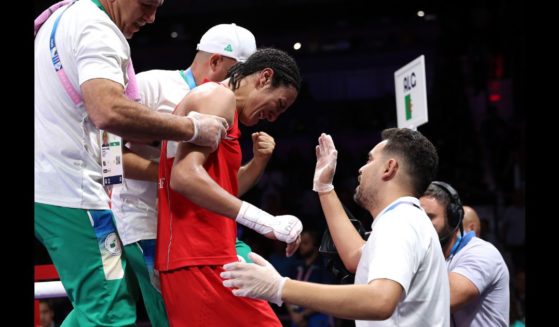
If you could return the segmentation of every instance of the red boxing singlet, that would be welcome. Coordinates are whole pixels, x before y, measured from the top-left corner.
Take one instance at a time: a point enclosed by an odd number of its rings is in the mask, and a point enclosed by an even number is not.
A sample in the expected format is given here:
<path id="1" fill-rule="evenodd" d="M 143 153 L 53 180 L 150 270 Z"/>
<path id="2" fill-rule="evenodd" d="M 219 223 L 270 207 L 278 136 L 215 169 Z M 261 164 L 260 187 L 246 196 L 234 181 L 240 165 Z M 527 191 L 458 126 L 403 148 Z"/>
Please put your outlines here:
<path id="1" fill-rule="evenodd" d="M 188 199 L 171 189 L 169 185 L 170 178 L 177 147 L 177 141 L 163 141 L 162 145 L 159 168 L 158 203 L 158 226 L 155 264 L 155 268 L 161 271 L 171 270 L 186 266 L 209 265 L 221 265 L 238 260 L 235 247 L 236 235 L 236 224 L 235 220 L 218 214 L 194 204 Z M 236 197 L 238 190 L 238 172 L 241 166 L 242 154 L 240 145 L 238 140 L 241 134 L 238 125 L 238 116 L 235 110 L 234 122 L 227 132 L 228 138 L 222 139 L 216 151 L 211 153 L 204 165 L 210 177 L 225 190 Z"/>

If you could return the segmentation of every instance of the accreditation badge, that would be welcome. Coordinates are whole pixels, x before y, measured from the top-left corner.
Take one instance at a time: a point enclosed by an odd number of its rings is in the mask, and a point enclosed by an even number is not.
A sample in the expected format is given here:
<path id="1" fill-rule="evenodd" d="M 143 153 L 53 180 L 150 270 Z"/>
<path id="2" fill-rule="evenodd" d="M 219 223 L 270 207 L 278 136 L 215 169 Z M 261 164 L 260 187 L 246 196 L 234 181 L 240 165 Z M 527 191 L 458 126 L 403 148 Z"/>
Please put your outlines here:
<path id="1" fill-rule="evenodd" d="M 110 133 L 106 131 L 100 130 L 101 158 L 102 175 L 103 179 L 103 185 L 106 186 L 118 184 L 122 184 L 123 176 L 122 149 L 122 139 L 121 137 Z"/>

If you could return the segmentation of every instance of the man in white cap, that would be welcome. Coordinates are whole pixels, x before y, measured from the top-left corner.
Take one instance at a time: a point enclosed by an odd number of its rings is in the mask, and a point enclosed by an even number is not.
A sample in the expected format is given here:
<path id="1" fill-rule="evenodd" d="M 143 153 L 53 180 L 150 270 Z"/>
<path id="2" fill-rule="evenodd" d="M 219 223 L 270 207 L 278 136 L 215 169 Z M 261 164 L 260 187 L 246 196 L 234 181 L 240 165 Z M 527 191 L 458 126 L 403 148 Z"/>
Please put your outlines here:
<path id="1" fill-rule="evenodd" d="M 150 145 L 127 142 L 124 157 L 126 175 L 122 186 L 113 190 L 112 197 L 112 205 L 118 231 L 121 237 L 125 253 L 130 259 L 132 269 L 137 277 L 147 312 L 153 326 L 168 326 L 167 316 L 159 289 L 159 275 L 154 269 L 155 242 L 157 230 L 157 208 L 156 204 L 157 192 L 158 164 L 160 153 L 160 145 Z M 195 87 L 209 81 L 219 82 L 224 80 L 229 68 L 238 62 L 243 62 L 257 50 L 254 35 L 248 30 L 235 24 L 219 24 L 209 29 L 202 37 L 197 47 L 197 52 L 191 66 L 185 70 L 152 70 L 136 74 L 141 96 L 141 102 L 154 111 L 172 113 L 179 102 Z M 255 184 L 263 172 L 271 156 L 275 146 L 274 139 L 263 131 L 252 134 L 254 145 L 254 158 L 239 171 L 239 176 L 245 175 L 240 179 L 238 196 L 242 195 Z M 236 246 L 239 260 L 251 262 L 247 254 L 252 250 L 243 242 L 237 240 Z"/>

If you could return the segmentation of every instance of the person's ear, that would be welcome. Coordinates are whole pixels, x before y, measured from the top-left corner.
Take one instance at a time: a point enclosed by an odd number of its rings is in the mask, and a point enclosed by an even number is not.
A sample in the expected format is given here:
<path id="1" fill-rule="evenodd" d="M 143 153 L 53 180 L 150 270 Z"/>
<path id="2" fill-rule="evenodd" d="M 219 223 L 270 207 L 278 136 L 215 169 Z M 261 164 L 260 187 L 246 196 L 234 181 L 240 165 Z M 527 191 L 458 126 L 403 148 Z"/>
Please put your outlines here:
<path id="1" fill-rule="evenodd" d="M 259 81 L 261 86 L 271 85 L 272 79 L 274 72 L 271 68 L 266 68 L 262 70 L 259 75 Z"/>
<path id="2" fill-rule="evenodd" d="M 399 164 L 398 161 L 393 158 L 391 158 L 385 163 L 384 170 L 382 176 L 383 180 L 389 180 L 393 178 L 396 174 L 399 168 Z"/>
<path id="3" fill-rule="evenodd" d="M 212 54 L 209 59 L 209 64 L 210 68 L 212 71 L 216 71 L 218 66 L 223 60 L 222 56 L 219 54 Z"/>

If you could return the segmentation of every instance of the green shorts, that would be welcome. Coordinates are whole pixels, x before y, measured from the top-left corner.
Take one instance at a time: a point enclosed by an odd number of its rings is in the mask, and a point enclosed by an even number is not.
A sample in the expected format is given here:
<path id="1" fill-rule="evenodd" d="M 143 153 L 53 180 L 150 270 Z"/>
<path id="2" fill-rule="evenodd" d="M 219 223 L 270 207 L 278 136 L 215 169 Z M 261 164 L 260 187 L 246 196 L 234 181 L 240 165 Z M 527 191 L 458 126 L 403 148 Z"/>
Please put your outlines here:
<path id="1" fill-rule="evenodd" d="M 136 319 L 135 300 L 130 291 L 129 279 L 130 269 L 122 248 L 110 210 L 90 210 L 71 208 L 35 203 L 34 221 L 36 237 L 46 248 L 56 268 L 69 299 L 73 305 L 73 309 L 63 322 L 63 326 L 134 326 Z"/>

